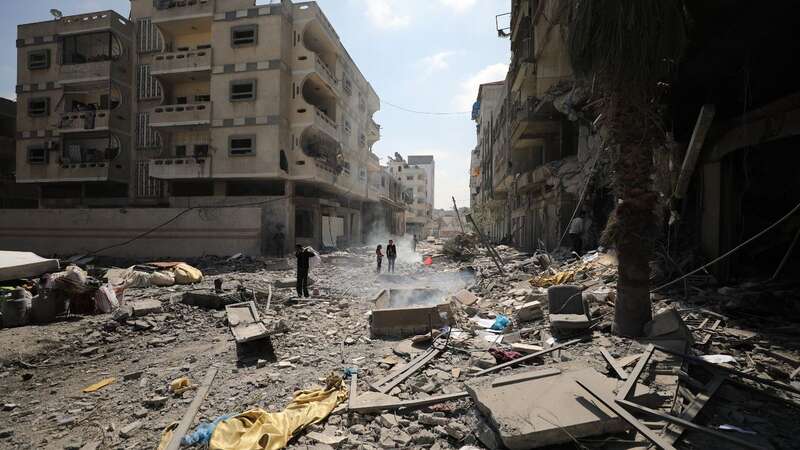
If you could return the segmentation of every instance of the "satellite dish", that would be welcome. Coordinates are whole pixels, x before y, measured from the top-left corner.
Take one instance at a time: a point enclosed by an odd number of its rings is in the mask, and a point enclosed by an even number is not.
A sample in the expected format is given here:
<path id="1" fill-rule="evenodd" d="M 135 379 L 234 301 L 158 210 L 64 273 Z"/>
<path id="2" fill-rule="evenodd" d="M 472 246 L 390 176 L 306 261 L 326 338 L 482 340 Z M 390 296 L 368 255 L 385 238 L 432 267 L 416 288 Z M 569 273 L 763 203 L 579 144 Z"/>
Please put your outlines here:
<path id="1" fill-rule="evenodd" d="M 63 19 L 63 14 L 60 10 L 56 9 L 51 9 L 50 11 L 51 15 L 56 19 L 54 20 L 60 20 L 62 17 Z"/>

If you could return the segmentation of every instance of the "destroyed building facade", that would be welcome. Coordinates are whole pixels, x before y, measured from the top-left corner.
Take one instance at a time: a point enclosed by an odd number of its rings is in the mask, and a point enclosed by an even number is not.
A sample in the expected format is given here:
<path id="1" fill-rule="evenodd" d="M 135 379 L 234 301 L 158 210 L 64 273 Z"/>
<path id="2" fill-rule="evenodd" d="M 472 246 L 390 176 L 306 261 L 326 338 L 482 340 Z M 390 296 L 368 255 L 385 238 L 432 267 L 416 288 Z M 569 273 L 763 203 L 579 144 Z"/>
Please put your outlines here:
<path id="1" fill-rule="evenodd" d="M 389 173 L 402 185 L 404 202 L 409 206 L 406 221 L 407 232 L 420 238 L 426 238 L 433 217 L 434 197 L 434 181 L 435 163 L 433 155 L 411 155 L 407 157 L 407 161 L 400 155 L 396 153 L 395 158 L 390 158 L 388 165 Z"/>
<path id="2" fill-rule="evenodd" d="M 365 215 L 391 215 L 390 231 L 401 232 L 405 208 L 387 184 L 370 184 L 370 172 L 377 173 L 372 150 L 381 133 L 372 116 L 380 109 L 380 99 L 347 52 L 327 18 L 315 2 L 293 3 L 287 0 L 257 6 L 254 0 L 202 0 L 190 2 L 132 0 L 130 19 L 108 10 L 18 26 L 18 110 L 16 156 L 16 183 L 37 187 L 39 208 L 51 208 L 186 207 L 190 205 L 244 204 L 276 199 L 260 224 L 266 239 L 279 231 L 285 234 L 287 249 L 296 243 L 319 246 L 362 241 Z"/>

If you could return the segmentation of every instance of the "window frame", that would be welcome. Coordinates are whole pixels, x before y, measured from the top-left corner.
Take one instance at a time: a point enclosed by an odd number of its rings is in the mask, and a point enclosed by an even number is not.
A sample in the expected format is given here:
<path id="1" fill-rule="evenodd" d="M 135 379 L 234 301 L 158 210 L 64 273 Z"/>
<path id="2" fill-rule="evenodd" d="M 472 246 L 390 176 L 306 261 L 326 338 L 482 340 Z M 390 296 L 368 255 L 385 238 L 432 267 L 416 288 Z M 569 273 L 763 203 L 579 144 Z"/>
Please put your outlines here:
<path id="1" fill-rule="evenodd" d="M 44 49 L 40 49 L 32 50 L 28 51 L 27 56 L 27 66 L 28 70 L 48 70 L 51 66 L 51 50 L 46 48 Z M 32 67 L 31 57 L 37 54 L 44 54 L 44 63 L 42 66 Z"/>
<path id="2" fill-rule="evenodd" d="M 234 102 L 242 102 L 255 101 L 257 98 L 257 79 L 244 79 L 242 80 L 234 80 L 230 81 L 229 88 L 229 101 Z M 234 98 L 234 93 L 233 91 L 235 86 L 245 85 L 248 84 L 252 85 L 252 97 L 244 98 Z"/>
<path id="3" fill-rule="evenodd" d="M 257 148 L 256 145 L 256 134 L 249 134 L 245 135 L 228 135 L 228 155 L 232 157 L 236 157 L 255 156 Z M 233 147 L 233 140 L 245 140 L 249 139 L 251 143 L 250 147 L 249 152 L 240 154 L 241 150 L 235 150 L 239 153 L 235 153 Z"/>
<path id="4" fill-rule="evenodd" d="M 26 160 L 29 164 L 34 165 L 47 165 L 49 162 L 49 153 L 47 147 L 43 142 L 39 144 L 32 144 L 27 146 L 26 151 Z M 43 157 L 41 161 L 37 160 L 35 161 L 31 159 L 31 155 L 32 151 L 38 151 L 42 151 Z"/>
<path id="5" fill-rule="evenodd" d="M 50 97 L 32 97 L 28 99 L 27 110 L 28 116 L 34 118 L 48 117 L 50 114 Z M 38 101 L 45 101 L 44 110 L 40 113 L 32 113 L 31 111 L 32 103 Z"/>
<path id="6" fill-rule="evenodd" d="M 259 29 L 258 24 L 249 24 L 245 25 L 242 25 L 230 28 L 230 44 L 232 48 L 238 48 L 245 47 L 254 46 L 258 45 L 258 39 Z M 253 35 L 252 37 L 252 41 L 240 42 L 236 42 L 238 38 L 234 37 L 237 32 L 242 32 L 245 31 L 252 31 Z M 240 37 L 239 40 L 243 40 Z"/>

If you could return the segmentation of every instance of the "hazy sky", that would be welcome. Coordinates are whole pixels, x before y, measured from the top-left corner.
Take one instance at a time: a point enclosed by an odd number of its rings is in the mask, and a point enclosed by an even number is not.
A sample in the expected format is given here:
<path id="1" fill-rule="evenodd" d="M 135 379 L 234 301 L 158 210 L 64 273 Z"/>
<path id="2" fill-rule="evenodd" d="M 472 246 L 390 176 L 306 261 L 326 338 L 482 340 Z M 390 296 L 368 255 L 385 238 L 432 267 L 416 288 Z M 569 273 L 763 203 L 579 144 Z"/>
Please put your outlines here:
<path id="1" fill-rule="evenodd" d="M 461 206 L 469 206 L 468 173 L 470 152 L 476 144 L 475 127 L 468 113 L 453 115 L 422 115 L 401 111 L 390 104 L 417 111 L 438 112 L 466 112 L 470 110 L 480 83 L 504 79 L 510 55 L 508 39 L 498 39 L 495 27 L 495 16 L 510 11 L 510 0 L 318 0 L 320 5 L 334 26 L 351 56 L 382 99 L 382 110 L 376 114 L 376 121 L 382 125 L 382 139 L 374 148 L 383 161 L 397 151 L 405 156 L 412 154 L 433 154 L 437 162 L 435 207 L 445 208 L 451 205 L 450 197 L 455 196 Z M 50 8 L 58 8 L 66 15 L 112 8 L 127 17 L 130 3 L 126 0 L 28 0 L 24 2 L 4 0 L 0 22 L 0 58 L 7 62 L 0 67 L 0 95 L 14 98 L 17 24 L 50 19 Z M 267 4 L 270 0 L 259 0 L 258 4 Z"/>

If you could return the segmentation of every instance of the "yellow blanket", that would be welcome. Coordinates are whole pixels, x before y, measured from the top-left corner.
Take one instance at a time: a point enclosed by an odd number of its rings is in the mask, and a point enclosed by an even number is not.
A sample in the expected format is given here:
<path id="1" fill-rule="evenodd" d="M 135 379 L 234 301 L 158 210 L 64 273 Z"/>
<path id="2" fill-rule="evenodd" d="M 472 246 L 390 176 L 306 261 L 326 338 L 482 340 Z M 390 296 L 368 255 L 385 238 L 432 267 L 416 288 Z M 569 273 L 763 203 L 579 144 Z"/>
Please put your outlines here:
<path id="1" fill-rule="evenodd" d="M 308 426 L 322 421 L 341 403 L 347 398 L 347 389 L 341 379 L 330 380 L 326 389 L 298 392 L 283 412 L 271 413 L 258 409 L 254 409 L 222 422 L 217 426 L 211 438 L 209 450 L 276 450 L 284 448 L 294 436 Z"/>

